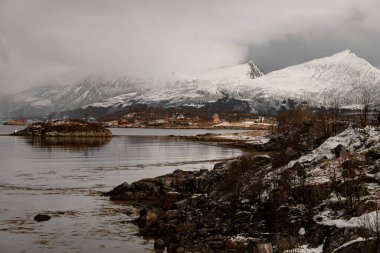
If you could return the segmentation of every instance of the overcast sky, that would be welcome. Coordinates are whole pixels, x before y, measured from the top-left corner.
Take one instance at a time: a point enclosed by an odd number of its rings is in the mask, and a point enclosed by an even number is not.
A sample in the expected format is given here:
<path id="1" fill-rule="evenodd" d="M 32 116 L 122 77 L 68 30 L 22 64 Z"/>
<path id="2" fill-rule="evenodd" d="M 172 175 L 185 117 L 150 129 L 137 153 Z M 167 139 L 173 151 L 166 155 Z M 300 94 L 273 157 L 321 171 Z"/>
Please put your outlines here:
<path id="1" fill-rule="evenodd" d="M 194 74 L 219 67 L 237 64 L 252 59 L 266 72 L 331 54 L 349 48 L 376 66 L 380 66 L 380 0 L 289 0 L 285 1 L 269 0 L 136 0 L 0 0 L 0 86 L 3 93 L 16 91 L 71 75 L 106 74 L 111 76 L 128 75 L 138 77 L 164 77 L 173 72 Z"/>

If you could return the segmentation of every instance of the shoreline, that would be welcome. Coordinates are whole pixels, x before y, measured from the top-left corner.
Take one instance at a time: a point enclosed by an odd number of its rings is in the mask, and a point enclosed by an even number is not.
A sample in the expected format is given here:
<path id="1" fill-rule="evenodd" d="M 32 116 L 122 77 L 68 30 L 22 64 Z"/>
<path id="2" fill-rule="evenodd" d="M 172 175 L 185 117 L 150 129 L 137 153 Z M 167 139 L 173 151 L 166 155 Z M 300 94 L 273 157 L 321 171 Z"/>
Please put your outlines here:
<path id="1" fill-rule="evenodd" d="M 174 126 L 163 127 L 155 126 L 157 127 L 152 126 L 146 127 L 126 126 L 118 126 L 106 127 L 109 128 L 123 128 L 142 129 L 190 129 L 209 130 L 245 130 L 249 131 L 262 130 L 270 130 L 272 125 L 269 127 L 270 126 L 264 127 L 266 126 L 258 127 L 230 127 L 226 126 L 222 127 L 212 127 L 214 126 L 208 127 L 185 127 L 187 126 L 180 127 L 182 126 L 172 127 Z"/>
<path id="2" fill-rule="evenodd" d="M 193 171 L 185 171 L 178 169 L 171 173 L 153 178 L 147 178 L 131 183 L 123 183 L 108 192 L 102 194 L 110 197 L 111 202 L 128 204 L 140 210 L 137 218 L 131 222 L 139 229 L 138 236 L 154 239 L 154 248 L 156 252 L 162 252 L 165 248 L 168 253 L 192 251 L 213 252 L 249 252 L 272 253 L 272 245 L 267 239 L 253 238 L 249 236 L 243 236 L 232 237 L 228 235 L 222 236 L 207 232 L 207 229 L 196 229 L 194 224 L 190 224 L 195 218 L 195 212 L 188 222 L 181 212 L 189 213 L 189 209 L 193 211 L 199 207 L 199 201 L 204 203 L 213 202 L 211 195 L 215 195 L 215 191 L 219 188 L 227 172 L 227 165 L 239 160 L 242 156 L 230 158 L 215 162 L 213 170 L 201 169 Z M 213 143 L 219 146 L 237 148 L 250 153 L 254 152 L 258 159 L 264 159 L 264 163 L 271 162 L 271 152 L 265 151 L 255 151 L 252 144 L 244 140 L 240 140 L 224 138 L 218 138 L 223 134 L 203 134 L 195 136 L 166 136 L 176 139 L 204 143 Z M 187 238 L 187 233 L 193 233 L 194 237 Z M 223 210 L 222 206 L 219 204 L 214 207 Z M 209 217 L 210 221 L 215 222 L 215 217 Z M 178 232 L 182 235 L 178 242 Z M 199 236 L 208 238 L 203 240 Z M 173 239 L 172 233 L 177 239 Z M 231 216 L 237 214 L 232 212 Z"/>
<path id="3" fill-rule="evenodd" d="M 27 174 L 22 171 L 23 166 L 4 166 L 7 172 L 3 178 L 17 178 L 13 185 L 5 186 L 10 190 L 3 193 L 10 196 L 3 199 L 4 206 L 9 206 L 9 210 L 17 210 L 18 214 L 3 212 L 7 216 L 4 221 L 15 220 L 15 225 L 10 224 L 3 226 L 4 236 L 2 242 L 7 238 L 27 241 L 32 252 L 40 252 L 49 247 L 56 251 L 73 252 L 81 251 L 86 252 L 131 252 L 134 247 L 140 249 L 133 252 L 151 252 L 154 240 L 144 241 L 142 237 L 134 236 L 138 231 L 137 227 L 128 221 L 137 217 L 137 210 L 128 206 L 111 203 L 107 197 L 98 197 L 100 192 L 110 191 L 121 179 L 136 181 L 146 177 L 153 177 L 171 172 L 180 167 L 188 170 L 206 168 L 210 170 L 215 163 L 227 158 L 239 156 L 242 152 L 237 149 L 224 149 L 211 145 L 190 144 L 183 141 L 176 141 L 172 138 L 158 141 L 149 137 L 144 140 L 137 138 L 115 138 L 111 144 L 101 147 L 72 148 L 64 144 L 64 148 L 44 143 L 27 141 L 28 137 L 2 138 L 2 143 L 16 144 L 17 150 L 8 145 L 2 145 L 3 150 L 7 151 L 6 159 L 14 160 L 16 165 L 22 164 L 24 158 L 35 157 L 48 160 L 39 166 L 40 160 L 35 159 L 25 164 L 31 173 Z M 37 223 L 32 219 L 36 214 L 46 214 L 52 217 L 51 221 L 44 223 Z M 13 233 L 12 228 L 17 225 L 24 231 L 32 227 L 31 233 L 27 235 Z M 9 240 L 8 248 L 12 249 L 24 247 Z M 144 150 L 141 158 L 134 154 L 132 150 Z M 7 199 L 12 202 L 21 199 L 20 206 L 8 204 Z M 46 241 L 46 245 L 36 240 L 42 235 Z M 167 147 L 167 153 L 163 157 L 159 151 Z M 62 236 L 56 235 L 55 231 L 61 232 Z M 76 250 L 66 245 L 75 245 Z M 57 165 L 55 161 L 63 162 Z M 21 169 L 14 171 L 13 167 Z M 56 159 L 49 159 L 52 155 Z M 73 216 L 71 210 L 76 211 Z M 198 161 L 195 165 L 192 161 Z M 28 197 L 32 193 L 34 197 Z"/>
<path id="4" fill-rule="evenodd" d="M 378 246 L 372 230 L 361 224 L 352 226 L 351 221 L 374 212 L 379 208 L 373 203 L 379 199 L 372 187 L 380 185 L 380 181 L 374 181 L 374 174 L 378 179 L 379 169 L 373 170 L 380 158 L 380 144 L 372 139 L 379 140 L 380 132 L 370 127 L 359 129 L 349 127 L 338 135 L 322 141 L 316 136 L 311 135 L 305 128 L 289 133 L 272 135 L 268 142 L 252 144 L 229 139 L 233 146 L 247 145 L 248 150 L 260 150 L 264 153 L 255 153 L 215 164 L 212 170 L 185 171 L 178 169 L 173 172 L 159 177 L 143 179 L 132 183 L 124 182 L 105 194 L 110 197 L 110 201 L 124 201 L 140 209 L 138 217 L 131 222 L 138 227 L 140 236 L 154 238 L 154 249 L 161 253 L 165 250 L 169 253 L 182 252 L 257 252 L 261 253 L 284 252 L 335 252 L 344 253 L 366 248 L 370 251 Z M 175 137 L 188 140 L 215 142 L 215 135 Z M 352 194 L 361 194 L 355 205 L 351 207 L 347 186 Z M 337 179 L 323 179 L 327 170 L 332 170 Z M 344 170 L 355 171 L 355 176 L 345 177 Z M 299 146 L 293 146 L 293 138 L 299 140 Z M 360 193 L 355 190 L 359 186 L 365 188 Z M 336 195 L 342 198 L 337 200 Z M 222 140 L 223 145 L 227 142 Z"/>

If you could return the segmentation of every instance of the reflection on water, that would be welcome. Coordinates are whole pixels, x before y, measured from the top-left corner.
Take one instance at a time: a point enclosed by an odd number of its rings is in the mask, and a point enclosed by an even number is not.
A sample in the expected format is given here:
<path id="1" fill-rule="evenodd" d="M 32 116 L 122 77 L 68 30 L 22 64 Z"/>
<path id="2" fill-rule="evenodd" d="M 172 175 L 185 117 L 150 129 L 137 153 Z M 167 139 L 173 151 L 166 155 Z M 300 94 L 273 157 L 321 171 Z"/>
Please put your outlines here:
<path id="1" fill-rule="evenodd" d="M 26 143 L 30 144 L 34 147 L 42 148 L 45 147 L 63 147 L 72 150 L 77 150 L 93 148 L 98 148 L 107 144 L 110 142 L 112 137 L 87 137 L 83 138 L 79 137 L 40 137 L 22 137 L 26 139 Z"/>
<path id="2" fill-rule="evenodd" d="M 132 182 L 140 179 L 169 173 L 178 168 L 188 170 L 203 168 L 212 168 L 215 161 L 241 155 L 241 150 L 220 147 L 215 145 L 177 140 L 173 138 L 148 136 L 118 136 L 101 140 L 89 140 L 73 143 L 65 138 L 29 138 L 13 136 L 0 136 L 0 252 L 95 252 L 146 252 L 153 248 L 150 242 L 135 236 L 136 230 L 128 221 L 133 218 L 130 207 L 108 202 L 108 198 L 99 195 L 98 191 L 107 191 L 124 181 Z M 53 217 L 49 222 L 37 223 L 32 218 L 40 212 L 49 214 Z"/>
<path id="3" fill-rule="evenodd" d="M 117 135 L 121 135 L 126 136 L 124 135 L 135 136 L 167 136 L 172 135 L 181 136 L 179 135 L 186 136 L 195 136 L 201 134 L 211 133 L 218 134 L 232 133 L 241 132 L 246 132 L 247 130 L 222 129 L 175 129 L 145 128 L 110 128 L 112 134 Z"/>

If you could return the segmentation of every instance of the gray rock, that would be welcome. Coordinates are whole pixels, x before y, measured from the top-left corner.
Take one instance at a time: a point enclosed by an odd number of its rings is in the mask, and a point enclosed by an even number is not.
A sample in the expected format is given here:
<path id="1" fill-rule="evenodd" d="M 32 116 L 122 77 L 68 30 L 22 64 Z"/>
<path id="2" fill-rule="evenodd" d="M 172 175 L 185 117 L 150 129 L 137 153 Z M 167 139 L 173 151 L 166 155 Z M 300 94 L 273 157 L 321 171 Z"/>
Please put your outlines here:
<path id="1" fill-rule="evenodd" d="M 365 159 L 371 158 L 375 160 L 376 160 L 380 159 L 380 149 L 375 149 L 368 151 L 365 156 L 367 158 Z"/>
<path id="2" fill-rule="evenodd" d="M 139 227 L 151 227 L 156 224 L 158 219 L 158 215 L 156 211 L 153 209 L 149 209 L 145 208 L 140 211 L 140 216 Z"/>
<path id="3" fill-rule="evenodd" d="M 47 221 L 51 219 L 51 216 L 44 214 L 37 214 L 34 218 L 35 221 L 40 222 Z"/>
<path id="4" fill-rule="evenodd" d="M 349 151 L 342 145 L 340 144 L 338 145 L 333 149 L 331 151 L 335 156 L 337 158 L 341 157 L 349 153 Z"/>
<path id="5" fill-rule="evenodd" d="M 273 252 L 273 248 L 271 244 L 269 243 L 259 243 L 255 245 L 253 245 L 252 250 L 251 252 L 256 253 L 271 253 Z"/>
<path id="6" fill-rule="evenodd" d="M 176 210 L 169 210 L 167 211 L 166 212 L 164 218 L 168 221 L 172 220 L 176 218 L 177 218 L 178 211 Z"/>
<path id="7" fill-rule="evenodd" d="M 290 147 L 288 147 L 287 149 L 286 147 L 285 154 L 286 156 L 291 157 L 297 157 L 298 154 L 297 151 Z"/>
<path id="8" fill-rule="evenodd" d="M 174 207 L 177 209 L 185 208 L 186 207 L 188 203 L 187 199 L 182 199 L 184 200 L 179 201 L 175 203 L 174 202 Z"/>
<path id="9" fill-rule="evenodd" d="M 165 241 L 161 239 L 157 239 L 154 243 L 154 249 L 157 250 L 164 250 L 165 248 Z"/>

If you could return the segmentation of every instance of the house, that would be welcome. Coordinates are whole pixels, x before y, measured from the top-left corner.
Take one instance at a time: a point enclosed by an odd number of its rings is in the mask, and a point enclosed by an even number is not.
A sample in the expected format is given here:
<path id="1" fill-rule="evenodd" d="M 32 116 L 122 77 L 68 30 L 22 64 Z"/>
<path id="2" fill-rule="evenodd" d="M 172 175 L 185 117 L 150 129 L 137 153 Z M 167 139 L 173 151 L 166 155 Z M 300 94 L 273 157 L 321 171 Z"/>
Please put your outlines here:
<path id="1" fill-rule="evenodd" d="M 123 116 L 119 119 L 119 125 L 122 125 L 131 123 L 135 123 L 136 121 L 136 113 L 129 113 Z"/>
<path id="2" fill-rule="evenodd" d="M 150 126 L 158 126 L 156 127 L 160 126 L 164 126 L 166 123 L 166 121 L 164 119 L 160 119 L 156 120 L 153 120 L 148 122 L 147 125 Z"/>
<path id="3" fill-rule="evenodd" d="M 171 121 L 174 122 L 178 120 L 180 121 L 186 118 L 183 116 L 185 115 L 177 113 L 173 113 L 171 117 Z"/>
<path id="4" fill-rule="evenodd" d="M 181 120 L 181 119 L 185 119 L 185 118 L 183 114 L 179 114 L 176 118 L 176 119 Z"/>
<path id="5" fill-rule="evenodd" d="M 135 123 L 136 119 L 136 113 L 128 113 L 126 116 L 128 124 L 129 123 Z"/>
<path id="6" fill-rule="evenodd" d="M 113 121 L 108 121 L 103 123 L 104 126 L 109 127 L 117 127 L 119 124 L 118 120 L 111 120 Z"/>
<path id="7" fill-rule="evenodd" d="M 128 124 L 128 120 L 127 117 L 123 116 L 123 117 L 119 119 L 118 124 L 121 125 Z"/>

